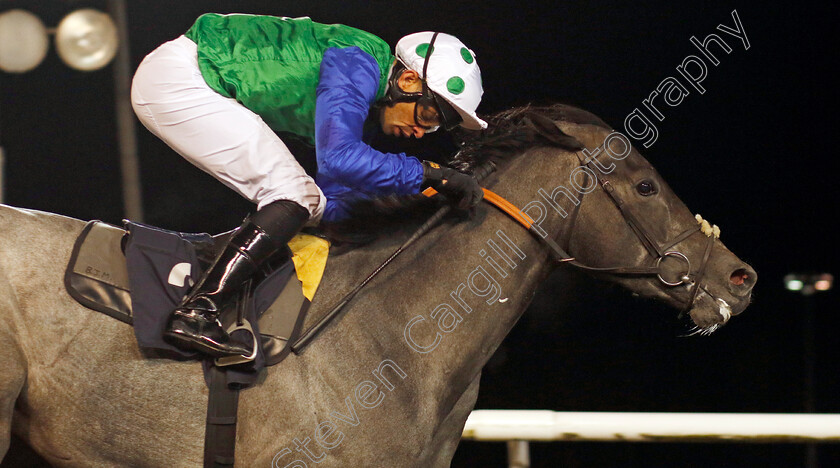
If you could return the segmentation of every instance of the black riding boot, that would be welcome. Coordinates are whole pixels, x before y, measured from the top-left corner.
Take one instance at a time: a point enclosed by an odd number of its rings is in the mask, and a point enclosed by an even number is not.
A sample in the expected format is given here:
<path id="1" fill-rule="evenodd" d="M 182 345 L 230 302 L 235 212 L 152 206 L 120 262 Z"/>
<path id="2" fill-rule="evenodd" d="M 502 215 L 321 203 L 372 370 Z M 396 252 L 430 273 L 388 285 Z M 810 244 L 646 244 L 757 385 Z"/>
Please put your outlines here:
<path id="1" fill-rule="evenodd" d="M 227 314 L 236 314 L 236 300 L 244 284 L 280 249 L 300 230 L 309 217 L 308 211 L 294 202 L 282 200 L 266 206 L 251 218 L 247 219 L 233 234 L 212 265 L 185 297 L 170 317 L 163 335 L 168 342 L 180 348 L 197 351 L 214 357 L 247 356 L 253 352 L 253 342 L 241 343 L 232 339 L 222 325 L 222 321 L 229 322 Z"/>

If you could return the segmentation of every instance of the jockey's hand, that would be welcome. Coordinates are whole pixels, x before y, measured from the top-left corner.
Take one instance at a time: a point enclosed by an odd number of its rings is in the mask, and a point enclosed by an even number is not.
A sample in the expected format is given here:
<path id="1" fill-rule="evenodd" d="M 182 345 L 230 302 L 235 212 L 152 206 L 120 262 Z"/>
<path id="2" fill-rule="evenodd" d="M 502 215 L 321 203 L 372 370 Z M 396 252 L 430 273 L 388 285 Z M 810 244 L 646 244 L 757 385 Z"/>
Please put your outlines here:
<path id="1" fill-rule="evenodd" d="M 476 178 L 471 175 L 460 172 L 454 169 L 441 166 L 439 164 L 428 161 L 423 161 L 424 173 L 423 185 L 431 187 L 443 195 L 460 209 L 466 210 L 475 206 L 483 199 L 483 191 Z"/>

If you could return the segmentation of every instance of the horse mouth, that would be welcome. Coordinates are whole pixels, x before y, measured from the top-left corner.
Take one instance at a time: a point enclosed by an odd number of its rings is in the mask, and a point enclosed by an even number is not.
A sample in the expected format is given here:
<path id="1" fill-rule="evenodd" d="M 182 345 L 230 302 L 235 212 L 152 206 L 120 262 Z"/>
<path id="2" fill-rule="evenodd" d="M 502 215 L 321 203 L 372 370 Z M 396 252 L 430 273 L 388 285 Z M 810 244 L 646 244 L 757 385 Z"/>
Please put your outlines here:
<path id="1" fill-rule="evenodd" d="M 724 299 L 715 297 L 703 289 L 701 289 L 691 308 L 689 315 L 694 324 L 688 336 L 699 334 L 705 336 L 710 335 L 726 324 L 733 315 L 732 306 Z"/>

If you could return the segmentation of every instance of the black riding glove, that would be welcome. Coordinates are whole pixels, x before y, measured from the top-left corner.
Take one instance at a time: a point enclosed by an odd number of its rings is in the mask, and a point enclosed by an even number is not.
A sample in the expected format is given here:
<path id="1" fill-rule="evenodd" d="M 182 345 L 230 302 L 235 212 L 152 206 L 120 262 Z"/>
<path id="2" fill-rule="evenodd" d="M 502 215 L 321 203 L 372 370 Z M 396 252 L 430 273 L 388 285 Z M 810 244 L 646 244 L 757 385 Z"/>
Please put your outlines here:
<path id="1" fill-rule="evenodd" d="M 475 206 L 483 199 L 483 191 L 476 178 L 471 175 L 460 172 L 454 169 L 441 166 L 436 163 L 428 161 L 423 161 L 424 173 L 423 185 L 431 187 L 443 195 L 460 209 L 466 210 Z"/>

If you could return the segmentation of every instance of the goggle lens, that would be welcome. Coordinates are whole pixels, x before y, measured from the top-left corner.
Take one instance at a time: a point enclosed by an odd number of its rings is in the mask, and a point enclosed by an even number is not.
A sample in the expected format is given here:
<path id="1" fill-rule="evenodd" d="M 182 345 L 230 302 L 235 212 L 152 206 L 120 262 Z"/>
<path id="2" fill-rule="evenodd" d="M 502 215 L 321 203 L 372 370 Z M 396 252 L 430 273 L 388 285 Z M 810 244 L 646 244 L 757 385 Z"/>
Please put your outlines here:
<path id="1" fill-rule="evenodd" d="M 440 127 L 441 123 L 440 111 L 438 109 L 432 96 L 425 95 L 418 99 L 414 108 L 414 119 L 416 123 L 428 133 L 435 131 Z"/>

